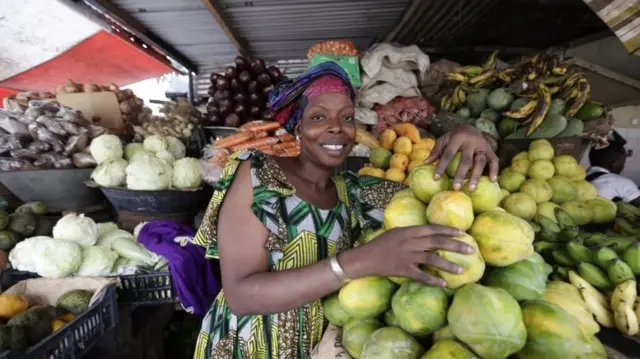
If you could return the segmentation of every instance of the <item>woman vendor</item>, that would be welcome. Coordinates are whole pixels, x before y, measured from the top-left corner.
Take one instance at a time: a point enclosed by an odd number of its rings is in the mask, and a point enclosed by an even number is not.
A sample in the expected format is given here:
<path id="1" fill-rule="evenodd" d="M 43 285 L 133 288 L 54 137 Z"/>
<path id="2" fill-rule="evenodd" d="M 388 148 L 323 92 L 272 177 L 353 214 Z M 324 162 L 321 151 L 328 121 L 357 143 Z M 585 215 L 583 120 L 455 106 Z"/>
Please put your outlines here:
<path id="1" fill-rule="evenodd" d="M 356 132 L 354 92 L 346 73 L 335 63 L 327 62 L 311 68 L 295 80 L 282 83 L 270 94 L 270 108 L 282 126 L 296 136 L 301 148 L 299 158 L 274 158 L 257 151 L 233 154 L 218 183 L 195 242 L 207 248 L 207 257 L 220 259 L 223 288 L 204 320 L 197 344 L 195 359 L 264 358 L 310 358 L 310 351 L 320 342 L 325 327 L 321 299 L 337 290 L 350 279 L 366 276 L 393 276 L 408 277 L 429 285 L 446 286 L 444 281 L 421 270 L 419 266 L 428 265 L 454 273 L 460 272 L 461 268 L 435 254 L 438 249 L 471 254 L 471 247 L 452 238 L 462 233 L 458 229 L 429 225 L 388 230 L 371 242 L 354 248 L 353 243 L 364 229 L 380 227 L 384 206 L 403 185 L 372 177 L 359 177 L 351 173 L 333 177 L 334 170 L 344 162 L 354 143 Z M 473 191 L 484 168 L 488 163 L 490 179 L 497 180 L 498 159 L 480 132 L 469 126 L 462 126 L 438 139 L 427 163 L 438 161 L 436 177 L 442 174 L 453 155 L 460 151 L 463 155 L 454 182 L 454 189 L 459 190 L 469 169 L 473 167 L 468 186 Z"/>

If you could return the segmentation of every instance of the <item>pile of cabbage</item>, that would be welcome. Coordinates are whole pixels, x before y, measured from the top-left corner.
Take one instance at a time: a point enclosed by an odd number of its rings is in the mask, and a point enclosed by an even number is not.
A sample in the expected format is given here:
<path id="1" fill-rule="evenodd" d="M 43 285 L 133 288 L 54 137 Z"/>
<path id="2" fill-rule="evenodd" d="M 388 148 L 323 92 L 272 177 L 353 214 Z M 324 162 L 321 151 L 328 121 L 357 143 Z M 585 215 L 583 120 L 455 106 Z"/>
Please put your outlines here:
<path id="1" fill-rule="evenodd" d="M 167 269 L 167 261 L 162 257 L 149 251 L 141 244 L 137 242 L 134 235 L 118 228 L 117 224 L 110 222 L 96 224 L 92 219 L 80 214 L 71 213 L 66 215 L 57 222 L 53 229 L 53 237 L 39 236 L 28 238 L 17 244 L 9 254 L 9 260 L 13 268 L 22 271 L 33 272 L 44 278 L 62 278 L 72 276 L 84 276 L 88 277 L 105 276 L 120 274 L 132 274 L 145 271 L 161 271 Z M 137 228 L 137 232 L 144 223 Z"/>
<path id="2" fill-rule="evenodd" d="M 170 136 L 154 135 L 147 137 L 143 143 L 129 143 L 124 149 L 119 138 L 114 135 L 102 135 L 92 141 L 90 148 L 91 154 L 99 165 L 92 173 L 91 178 L 99 185 L 105 187 L 126 187 L 133 190 L 157 190 L 176 189 L 183 190 L 196 189 L 201 186 L 202 180 L 199 160 L 195 158 L 185 157 L 186 151 L 184 144 L 178 139 Z"/>

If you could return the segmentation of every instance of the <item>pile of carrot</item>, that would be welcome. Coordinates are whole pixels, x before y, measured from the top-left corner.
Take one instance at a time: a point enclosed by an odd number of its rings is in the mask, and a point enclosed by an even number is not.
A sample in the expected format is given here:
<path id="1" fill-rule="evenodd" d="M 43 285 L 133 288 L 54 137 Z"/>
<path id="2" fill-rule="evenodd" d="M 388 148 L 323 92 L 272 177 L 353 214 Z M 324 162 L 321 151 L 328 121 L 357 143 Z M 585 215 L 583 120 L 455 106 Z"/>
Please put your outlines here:
<path id="1" fill-rule="evenodd" d="M 233 135 L 219 139 L 213 143 L 213 148 L 218 149 L 225 149 L 232 152 L 255 149 L 259 150 L 270 156 L 285 157 L 294 157 L 299 155 L 300 151 L 299 145 L 296 141 L 295 137 L 282 128 L 278 122 L 262 121 L 247 122 L 239 128 L 239 132 Z"/>

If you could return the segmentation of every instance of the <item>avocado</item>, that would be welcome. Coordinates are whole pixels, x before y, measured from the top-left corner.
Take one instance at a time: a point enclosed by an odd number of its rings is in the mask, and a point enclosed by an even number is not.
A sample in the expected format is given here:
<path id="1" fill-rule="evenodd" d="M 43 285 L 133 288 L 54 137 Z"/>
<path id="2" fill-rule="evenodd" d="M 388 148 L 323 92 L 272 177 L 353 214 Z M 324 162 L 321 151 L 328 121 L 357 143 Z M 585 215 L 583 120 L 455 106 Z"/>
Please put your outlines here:
<path id="1" fill-rule="evenodd" d="M 89 307 L 90 301 L 93 296 L 94 292 L 92 291 L 78 289 L 76 290 L 72 290 L 63 294 L 57 299 L 56 304 L 57 307 L 63 309 L 76 315 L 80 314 L 86 311 Z"/>
<path id="2" fill-rule="evenodd" d="M 479 89 L 467 95 L 466 101 L 467 105 L 471 112 L 471 116 L 476 117 L 480 115 L 487 107 L 487 100 L 490 94 L 489 90 L 485 89 Z"/>
<path id="3" fill-rule="evenodd" d="M 570 118 L 567 122 L 567 126 L 562 132 L 557 135 L 557 137 L 572 137 L 579 136 L 582 132 L 584 129 L 584 124 L 581 120 L 574 118 Z"/>
<path id="4" fill-rule="evenodd" d="M 593 101 L 587 101 L 578 111 L 575 115 L 575 117 L 583 121 L 591 121 L 600 118 L 604 115 L 604 107 L 600 104 Z"/>
<path id="5" fill-rule="evenodd" d="M 551 138 L 556 136 L 560 133 L 565 129 L 567 125 L 567 121 L 565 117 L 561 115 L 553 115 L 549 116 L 546 116 L 542 123 L 531 135 L 527 136 L 528 126 L 523 127 L 517 130 L 517 131 L 506 137 L 506 139 L 525 139 L 527 138 L 534 139 Z"/>
<path id="6" fill-rule="evenodd" d="M 11 318 L 8 322 L 8 326 L 23 326 L 28 345 L 30 346 L 38 343 L 52 332 L 51 324 L 56 317 L 56 311 L 54 307 L 50 306 L 35 306 Z"/>
<path id="7" fill-rule="evenodd" d="M 556 98 L 551 101 L 551 103 L 549 109 L 547 113 L 547 116 L 552 115 L 559 115 L 564 113 L 566 105 L 565 101 L 561 99 L 557 98 Z"/>
<path id="8" fill-rule="evenodd" d="M 505 118 L 499 122 L 497 127 L 500 137 L 500 138 L 504 138 L 508 136 L 517 131 L 518 127 L 521 126 L 519 122 L 513 119 L 509 118 Z"/>

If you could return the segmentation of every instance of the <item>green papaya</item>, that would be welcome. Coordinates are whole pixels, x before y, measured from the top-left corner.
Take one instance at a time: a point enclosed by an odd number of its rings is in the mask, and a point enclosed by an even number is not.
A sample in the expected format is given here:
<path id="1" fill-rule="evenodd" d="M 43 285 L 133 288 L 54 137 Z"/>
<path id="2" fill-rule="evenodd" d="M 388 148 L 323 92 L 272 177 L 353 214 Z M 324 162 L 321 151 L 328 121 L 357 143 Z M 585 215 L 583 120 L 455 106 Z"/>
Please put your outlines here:
<path id="1" fill-rule="evenodd" d="M 498 122 L 497 129 L 501 139 L 507 137 L 517 131 L 520 124 L 519 122 L 513 119 L 509 118 L 505 118 Z"/>
<path id="2" fill-rule="evenodd" d="M 549 138 L 554 137 L 560 133 L 566 128 L 567 124 L 567 120 L 564 116 L 555 114 L 557 115 L 547 115 L 542 123 L 528 138 L 536 139 Z"/>
<path id="3" fill-rule="evenodd" d="M 547 116 L 554 115 L 558 115 L 563 114 L 566 106 L 566 104 L 564 100 L 558 98 L 554 98 L 551 102 L 549 109 L 547 113 Z"/>
<path id="4" fill-rule="evenodd" d="M 574 137 L 580 135 L 584 129 L 584 123 L 580 120 L 575 118 L 571 118 L 567 120 L 567 125 L 565 129 L 556 136 L 557 137 Z"/>

